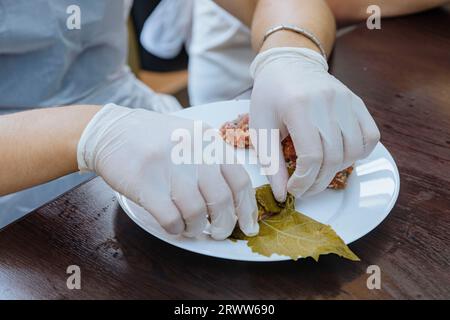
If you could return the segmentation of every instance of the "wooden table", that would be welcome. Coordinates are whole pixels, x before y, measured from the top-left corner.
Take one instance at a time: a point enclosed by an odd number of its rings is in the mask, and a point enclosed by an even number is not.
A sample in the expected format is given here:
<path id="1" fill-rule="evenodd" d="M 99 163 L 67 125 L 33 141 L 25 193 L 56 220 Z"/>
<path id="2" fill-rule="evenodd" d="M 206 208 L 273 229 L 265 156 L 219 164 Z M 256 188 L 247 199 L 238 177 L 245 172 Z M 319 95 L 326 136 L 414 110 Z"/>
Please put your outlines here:
<path id="1" fill-rule="evenodd" d="M 169 245 L 147 234 L 131 221 L 118 205 L 111 191 L 99 177 L 71 191 L 0 232 L 0 298 L 65 298 L 69 299 L 100 298 L 221 298 L 328 299 L 450 298 L 450 16 L 450 12 L 442 9 L 412 17 L 382 21 L 382 30 L 369 31 L 362 25 L 339 39 L 332 61 L 334 74 L 364 99 L 380 127 L 383 142 L 396 159 L 401 175 L 401 191 L 397 204 L 386 220 L 373 232 L 352 244 L 351 248 L 361 257 L 362 262 L 354 263 L 332 256 L 321 257 L 319 264 L 309 260 L 274 263 L 250 263 L 222 260 L 190 253 Z M 66 268 L 70 265 L 79 265 L 82 273 L 82 290 L 68 290 L 66 286 Z M 368 265 L 377 265 L 381 268 L 382 290 L 369 290 L 366 286 Z"/>

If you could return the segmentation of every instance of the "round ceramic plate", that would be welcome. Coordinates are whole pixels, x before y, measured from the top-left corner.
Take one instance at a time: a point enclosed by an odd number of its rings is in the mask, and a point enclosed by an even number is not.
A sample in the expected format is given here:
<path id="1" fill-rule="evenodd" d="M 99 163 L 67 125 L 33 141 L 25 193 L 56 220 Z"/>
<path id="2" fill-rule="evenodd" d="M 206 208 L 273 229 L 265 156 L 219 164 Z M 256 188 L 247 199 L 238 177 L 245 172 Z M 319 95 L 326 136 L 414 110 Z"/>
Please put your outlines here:
<path id="1" fill-rule="evenodd" d="M 320 222 L 330 225 L 344 241 L 348 244 L 364 236 L 380 224 L 386 217 L 393 207 L 398 196 L 400 183 L 398 170 L 392 156 L 380 142 L 371 155 L 367 158 L 356 163 L 355 169 L 349 179 L 346 189 L 341 191 L 327 190 L 312 197 L 296 201 L 296 209 L 301 212 Z M 267 257 L 252 252 L 244 241 L 233 242 L 229 240 L 221 241 L 215 241 L 205 234 L 198 238 L 192 239 L 167 234 L 158 224 L 152 216 L 143 209 L 123 196 L 117 194 L 121 206 L 131 219 L 150 234 L 170 244 L 186 250 L 214 257 L 246 261 L 275 261 L 290 260 L 287 256 L 274 255 Z M 208 123 L 218 129 L 224 122 L 235 119 L 239 114 L 247 113 L 249 108 L 249 101 L 243 100 L 217 103 L 189 108 L 179 112 L 175 115 L 196 120 L 201 120 Z M 266 177 L 262 176 L 257 165 L 245 165 L 255 188 L 267 183 Z M 238 150 L 238 156 L 255 156 L 244 154 L 253 150 Z"/>

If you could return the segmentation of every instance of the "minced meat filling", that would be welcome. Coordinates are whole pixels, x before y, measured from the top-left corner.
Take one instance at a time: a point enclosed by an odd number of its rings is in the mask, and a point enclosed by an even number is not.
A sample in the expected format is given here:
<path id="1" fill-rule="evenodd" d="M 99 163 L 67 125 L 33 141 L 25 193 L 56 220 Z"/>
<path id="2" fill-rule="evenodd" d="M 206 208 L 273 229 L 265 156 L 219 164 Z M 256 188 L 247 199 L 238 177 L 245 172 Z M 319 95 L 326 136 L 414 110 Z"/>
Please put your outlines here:
<path id="1" fill-rule="evenodd" d="M 220 128 L 220 133 L 223 139 L 228 143 L 238 148 L 250 148 L 251 146 L 249 131 L 249 114 L 243 114 L 233 121 L 227 122 Z M 293 142 L 290 136 L 287 136 L 282 142 L 283 153 L 287 164 L 288 171 L 290 175 L 295 171 L 296 163 L 297 158 Z M 341 189 L 345 188 L 348 178 L 353 170 L 353 166 L 337 173 L 333 180 L 328 187 L 331 189 Z"/>

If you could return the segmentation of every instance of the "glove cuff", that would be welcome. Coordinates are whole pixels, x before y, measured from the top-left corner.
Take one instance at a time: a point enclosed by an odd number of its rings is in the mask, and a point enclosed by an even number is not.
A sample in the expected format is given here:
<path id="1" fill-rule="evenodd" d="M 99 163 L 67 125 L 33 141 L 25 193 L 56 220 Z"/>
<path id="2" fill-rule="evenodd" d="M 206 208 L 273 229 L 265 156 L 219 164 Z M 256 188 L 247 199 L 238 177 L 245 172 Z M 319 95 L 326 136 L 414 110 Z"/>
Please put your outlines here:
<path id="1" fill-rule="evenodd" d="M 281 47 L 279 48 L 273 48 L 258 54 L 253 61 L 250 67 L 250 73 L 252 78 L 255 79 L 262 68 L 266 65 L 273 61 L 286 58 L 289 59 L 294 59 L 306 61 L 315 64 L 321 68 L 326 72 L 328 72 L 328 64 L 325 58 L 317 52 L 313 50 L 308 48 L 288 47 Z"/>
<path id="2" fill-rule="evenodd" d="M 84 130 L 79 141 L 77 148 L 77 159 L 78 167 L 81 173 L 86 172 L 95 172 L 95 161 L 100 142 L 105 134 L 115 122 L 133 112 L 133 110 L 110 103 L 105 105 L 100 111 L 95 114 Z"/>

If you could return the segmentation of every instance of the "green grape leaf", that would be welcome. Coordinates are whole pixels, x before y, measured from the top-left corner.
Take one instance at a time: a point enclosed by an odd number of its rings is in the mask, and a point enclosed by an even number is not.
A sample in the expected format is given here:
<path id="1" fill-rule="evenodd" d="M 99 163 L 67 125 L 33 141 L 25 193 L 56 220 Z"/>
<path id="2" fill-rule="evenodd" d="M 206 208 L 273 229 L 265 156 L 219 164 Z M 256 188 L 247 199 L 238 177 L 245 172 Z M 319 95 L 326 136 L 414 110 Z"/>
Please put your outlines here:
<path id="1" fill-rule="evenodd" d="M 360 260 L 346 245 L 330 226 L 321 223 L 299 212 L 295 211 L 295 198 L 290 194 L 285 203 L 279 203 L 274 198 L 269 185 L 266 185 L 256 189 L 256 196 L 259 210 L 267 217 L 259 221 L 260 231 L 258 235 L 254 237 L 246 237 L 238 227 L 234 231 L 230 239 L 239 240 L 246 240 L 249 247 L 256 253 L 269 257 L 273 254 L 278 254 L 288 256 L 294 260 L 301 258 L 311 257 L 317 261 L 320 255 L 333 253 L 350 260 L 355 261 Z"/>
<path id="2" fill-rule="evenodd" d="M 256 198 L 259 210 L 262 212 L 264 212 L 272 214 L 276 214 L 280 213 L 284 206 L 278 202 L 276 200 L 273 195 L 270 185 L 264 185 L 256 189 Z"/>

